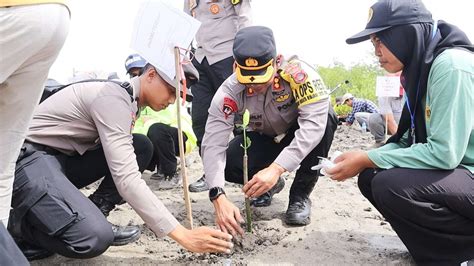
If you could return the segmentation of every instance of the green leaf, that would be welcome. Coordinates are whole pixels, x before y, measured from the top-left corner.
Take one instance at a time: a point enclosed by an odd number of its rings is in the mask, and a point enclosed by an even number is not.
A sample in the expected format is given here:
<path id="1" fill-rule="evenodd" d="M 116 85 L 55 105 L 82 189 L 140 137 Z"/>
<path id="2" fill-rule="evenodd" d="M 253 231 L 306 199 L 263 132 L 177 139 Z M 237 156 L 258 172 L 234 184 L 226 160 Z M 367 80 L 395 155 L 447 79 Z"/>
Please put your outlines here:
<path id="1" fill-rule="evenodd" d="M 246 137 L 246 145 L 247 143 L 246 147 L 249 148 L 251 145 L 251 139 L 248 137 Z"/>
<path id="2" fill-rule="evenodd" d="M 246 109 L 243 115 L 243 121 L 242 125 L 245 129 L 248 126 L 250 117 L 250 113 L 249 113 L 248 109 Z"/>

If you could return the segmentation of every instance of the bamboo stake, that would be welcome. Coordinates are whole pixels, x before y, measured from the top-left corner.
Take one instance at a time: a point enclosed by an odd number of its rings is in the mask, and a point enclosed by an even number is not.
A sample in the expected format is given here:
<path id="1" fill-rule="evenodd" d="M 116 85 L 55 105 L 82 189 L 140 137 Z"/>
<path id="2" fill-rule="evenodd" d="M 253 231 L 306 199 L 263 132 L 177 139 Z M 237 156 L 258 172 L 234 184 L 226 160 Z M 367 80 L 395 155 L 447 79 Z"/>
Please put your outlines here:
<path id="1" fill-rule="evenodd" d="M 181 83 L 180 55 L 180 51 L 178 47 L 175 47 L 174 50 L 175 59 L 176 79 L 177 84 L 176 89 L 176 96 L 177 118 L 178 133 L 179 151 L 181 163 L 181 172 L 183 187 L 184 196 L 185 204 L 189 226 L 190 229 L 193 229 L 193 221 L 191 204 L 189 195 L 188 186 L 188 182 L 186 168 L 185 153 L 185 149 L 183 141 L 183 134 L 181 122 L 181 103 L 180 99 Z"/>

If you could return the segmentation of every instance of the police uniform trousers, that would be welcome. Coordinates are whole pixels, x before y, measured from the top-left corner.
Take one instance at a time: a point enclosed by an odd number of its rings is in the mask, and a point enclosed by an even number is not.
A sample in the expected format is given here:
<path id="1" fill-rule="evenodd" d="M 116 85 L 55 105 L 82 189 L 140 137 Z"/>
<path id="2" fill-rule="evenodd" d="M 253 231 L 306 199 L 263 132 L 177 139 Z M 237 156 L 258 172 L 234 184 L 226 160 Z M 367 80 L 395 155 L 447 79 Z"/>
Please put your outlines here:
<path id="1" fill-rule="evenodd" d="M 220 86 L 233 72 L 233 66 L 234 60 L 232 56 L 210 65 L 205 57 L 200 63 L 194 58 L 192 62 L 199 73 L 199 81 L 192 86 L 193 99 L 192 102 L 192 109 L 191 113 L 193 130 L 197 138 L 197 144 L 200 150 L 201 148 L 201 144 L 205 131 L 205 127 L 207 120 L 209 107 L 214 96 Z"/>
<path id="2" fill-rule="evenodd" d="M 105 178 L 98 189 L 105 188 L 110 190 L 112 186 L 116 189 L 109 171 L 102 148 L 86 152 L 82 155 L 68 156 L 42 145 L 26 143 L 23 150 L 27 154 L 21 154 L 16 166 L 11 215 L 9 230 L 14 237 L 64 256 L 74 258 L 90 258 L 102 254 L 112 243 L 114 236 L 111 226 L 100 211 L 79 189 L 94 182 L 103 177 Z M 151 159 L 152 151 L 152 145 L 146 136 L 136 134 L 133 138 L 135 152 L 141 169 L 144 169 Z"/>
<path id="3" fill-rule="evenodd" d="M 172 176 L 176 173 L 177 165 L 177 160 L 176 156 L 180 156 L 179 155 L 178 129 L 162 123 L 154 123 L 149 129 L 147 135 L 153 144 L 154 148 L 153 155 L 152 159 L 148 167 L 149 170 L 154 170 L 155 166 L 166 176 Z M 183 143 L 186 143 L 187 137 L 183 131 Z"/>
<path id="4" fill-rule="evenodd" d="M 29 265 L 29 263 L 18 247 L 9 233 L 2 223 L 0 221 L 0 265 L 7 265 L 11 266 L 16 265 Z"/>
<path id="5" fill-rule="evenodd" d="M 461 166 L 453 170 L 424 170 L 418 169 L 396 168 L 386 170 L 374 169 L 366 169 L 359 175 L 358 184 L 362 193 L 378 210 L 387 220 L 403 242 L 416 262 L 421 265 L 458 265 L 462 262 L 474 258 L 474 175 Z"/>
<path id="6" fill-rule="evenodd" d="M 293 181 L 290 191 L 290 200 L 300 200 L 308 198 L 314 187 L 319 177 L 319 171 L 311 170 L 311 167 L 318 164 L 319 160 L 318 156 L 327 157 L 331 146 L 338 122 L 337 117 L 331 106 L 328 116 L 327 124 L 324 135 L 320 142 L 302 161 Z M 294 138 L 294 133 L 299 127 L 297 123 L 289 129 L 286 136 L 278 143 L 274 142 L 274 138 L 255 132 L 248 132 L 247 135 L 251 140 L 251 145 L 247 151 L 248 155 L 248 175 L 250 179 L 259 171 L 269 166 L 278 156 L 283 149 L 289 145 Z M 226 154 L 225 180 L 229 182 L 243 184 L 243 148 L 240 146 L 243 142 L 243 135 L 239 135 L 230 141 Z"/>

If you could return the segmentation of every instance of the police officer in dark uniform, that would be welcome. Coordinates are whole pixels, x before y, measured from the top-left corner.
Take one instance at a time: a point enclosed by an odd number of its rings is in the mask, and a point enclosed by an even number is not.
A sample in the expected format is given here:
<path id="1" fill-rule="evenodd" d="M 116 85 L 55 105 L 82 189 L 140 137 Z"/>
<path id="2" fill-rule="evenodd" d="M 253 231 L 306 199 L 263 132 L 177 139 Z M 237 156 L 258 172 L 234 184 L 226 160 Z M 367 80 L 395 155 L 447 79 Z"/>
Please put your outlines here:
<path id="1" fill-rule="evenodd" d="M 243 139 L 243 135 L 238 135 L 228 143 L 228 139 L 234 127 L 234 118 L 240 121 L 246 108 L 250 113 L 249 134 L 251 145 L 248 151 L 250 182 L 242 188 L 246 195 L 254 199 L 252 204 L 257 207 L 271 205 L 272 195 L 282 190 L 285 181 L 280 177 L 284 172 L 298 169 L 290 191 L 289 204 L 286 214 L 285 223 L 293 225 L 305 225 L 310 223 L 311 203 L 309 197 L 318 178 L 319 172 L 310 169 L 319 162 L 318 156 L 327 156 L 337 125 L 337 118 L 329 101 L 329 92 L 318 74 L 313 70 L 295 57 L 285 61 L 281 56 L 277 57 L 273 33 L 269 28 L 259 26 L 243 28 L 236 35 L 233 47 L 233 52 L 236 63 L 236 72 L 222 84 L 212 101 L 203 142 L 202 151 L 205 175 L 210 188 L 209 195 L 215 207 L 218 226 L 225 232 L 237 233 L 242 230 L 238 224 L 241 219 L 239 211 L 225 196 L 224 180 L 242 184 L 242 162 L 243 150 L 240 146 Z"/>

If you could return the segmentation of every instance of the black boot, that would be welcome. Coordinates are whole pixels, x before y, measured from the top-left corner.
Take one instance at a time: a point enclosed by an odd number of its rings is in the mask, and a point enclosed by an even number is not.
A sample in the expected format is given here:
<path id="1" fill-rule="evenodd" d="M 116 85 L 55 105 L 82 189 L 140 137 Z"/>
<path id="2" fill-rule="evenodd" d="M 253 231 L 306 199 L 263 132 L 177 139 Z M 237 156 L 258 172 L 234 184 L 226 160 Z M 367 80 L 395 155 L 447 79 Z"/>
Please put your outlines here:
<path id="1" fill-rule="evenodd" d="M 115 246 L 120 246 L 128 244 L 133 242 L 137 240 L 140 236 L 141 232 L 139 227 L 135 225 L 129 226 L 119 226 L 109 223 L 111 224 L 114 235 L 114 239 L 112 244 L 110 245 Z"/>
<path id="2" fill-rule="evenodd" d="M 118 226 L 110 223 L 114 234 L 114 238 L 112 246 L 121 246 L 136 241 L 139 237 L 141 233 L 140 229 L 137 225 L 125 226 Z M 88 197 L 99 209 L 103 214 L 106 218 L 109 215 L 110 211 L 114 209 L 116 204 L 110 201 L 106 198 L 104 193 L 94 193 Z M 123 200 L 115 199 L 117 201 L 121 201 L 117 203 L 121 205 Z"/>
<path id="3" fill-rule="evenodd" d="M 116 204 L 107 199 L 104 195 L 98 193 L 94 193 L 90 195 L 89 198 L 99 209 L 104 215 L 106 217 L 108 217 L 109 213 L 115 208 Z"/>
<path id="4" fill-rule="evenodd" d="M 312 204 L 309 197 L 318 179 L 319 172 L 310 174 L 297 174 L 290 190 L 289 203 L 285 218 L 285 224 L 290 225 L 300 226 L 309 224 L 311 221 L 311 208 Z"/>
<path id="5" fill-rule="evenodd" d="M 202 177 L 193 183 L 188 186 L 190 192 L 201 192 L 209 190 L 208 186 L 205 180 L 205 176 L 203 175 Z"/>
<path id="6" fill-rule="evenodd" d="M 288 209 L 287 208 L 285 219 L 285 223 L 288 225 L 294 225 L 298 226 L 310 224 L 311 220 L 311 209 L 312 203 L 310 199 L 308 198 L 292 199 L 290 198 Z"/>
<path id="7" fill-rule="evenodd" d="M 276 184 L 268 191 L 263 194 L 257 198 L 256 198 L 251 201 L 251 205 L 257 207 L 263 207 L 270 206 L 271 204 L 272 198 L 274 194 L 278 193 L 284 188 L 285 184 L 285 183 L 284 179 L 280 176 Z"/>

